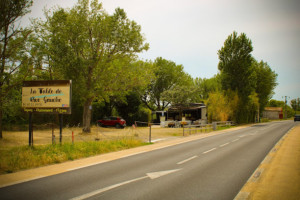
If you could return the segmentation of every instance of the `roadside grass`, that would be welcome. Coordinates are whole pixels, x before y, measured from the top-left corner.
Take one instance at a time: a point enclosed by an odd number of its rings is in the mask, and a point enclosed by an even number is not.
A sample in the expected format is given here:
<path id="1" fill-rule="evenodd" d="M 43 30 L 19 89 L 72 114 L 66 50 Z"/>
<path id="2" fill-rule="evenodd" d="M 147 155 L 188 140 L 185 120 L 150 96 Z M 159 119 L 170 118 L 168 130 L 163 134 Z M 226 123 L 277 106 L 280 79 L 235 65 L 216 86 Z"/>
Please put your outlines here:
<path id="1" fill-rule="evenodd" d="M 218 131 L 223 130 L 229 129 L 234 127 L 236 126 L 232 126 L 228 125 L 227 126 L 223 126 L 217 127 L 217 129 Z"/>
<path id="2" fill-rule="evenodd" d="M 0 152 L 0 174 L 12 173 L 18 171 L 33 168 L 39 167 L 52 164 L 64 162 L 70 160 L 78 159 L 100 154 L 141 146 L 147 144 L 140 140 L 133 138 L 118 138 L 120 139 L 109 141 L 98 141 L 78 142 L 73 145 L 72 143 L 64 143 L 61 145 L 58 144 L 54 145 L 51 144 L 47 145 L 39 145 L 31 147 L 27 146 L 23 146 L 1 149 Z"/>

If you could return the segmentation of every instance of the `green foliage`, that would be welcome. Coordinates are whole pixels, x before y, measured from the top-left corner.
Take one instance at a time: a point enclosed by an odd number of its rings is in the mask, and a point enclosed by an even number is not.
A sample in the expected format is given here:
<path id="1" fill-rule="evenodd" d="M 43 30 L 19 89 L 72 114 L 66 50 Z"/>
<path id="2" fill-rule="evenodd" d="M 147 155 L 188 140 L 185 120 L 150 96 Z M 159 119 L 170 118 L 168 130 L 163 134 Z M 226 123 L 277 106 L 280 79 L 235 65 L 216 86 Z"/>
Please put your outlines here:
<path id="1" fill-rule="evenodd" d="M 42 35 L 45 41 L 50 41 L 45 43 L 50 49 L 50 59 L 54 77 L 60 79 L 69 79 L 73 80 L 73 91 L 76 91 L 78 102 L 82 102 L 83 110 L 83 121 L 84 131 L 89 132 L 90 128 L 91 112 L 89 108 L 94 100 L 107 100 L 112 96 L 123 96 L 134 87 L 143 85 L 147 77 L 143 76 L 132 62 L 135 60 L 136 54 L 148 49 L 148 44 L 144 44 L 144 38 L 141 32 L 141 27 L 134 22 L 128 19 L 124 10 L 117 8 L 112 15 L 107 14 L 97 0 L 90 1 L 86 0 L 80 0 L 73 8 L 69 10 L 61 8 L 57 8 L 51 14 L 48 10 L 46 14 L 47 21 L 39 24 L 37 29 L 38 35 Z"/>
<path id="2" fill-rule="evenodd" d="M 227 91 L 220 92 L 218 91 L 209 93 L 209 96 L 207 104 L 208 108 L 208 119 L 210 122 L 215 121 L 226 121 L 230 120 L 232 121 L 236 121 L 237 106 L 239 102 L 239 98 L 237 93 L 229 90 Z"/>
<path id="3" fill-rule="evenodd" d="M 219 59 L 219 63 L 218 67 L 220 71 L 222 90 L 228 90 L 237 91 L 240 100 L 238 104 L 237 117 L 237 122 L 240 123 L 254 122 L 257 118 L 258 110 L 263 110 L 267 103 L 273 95 L 273 91 L 277 84 L 276 80 L 278 75 L 273 71 L 271 69 L 268 64 L 262 61 L 258 63 L 252 56 L 251 53 L 253 49 L 251 40 L 243 33 L 238 36 L 236 32 L 233 32 L 226 40 L 223 47 L 218 51 Z"/>
<path id="4" fill-rule="evenodd" d="M 291 103 L 291 107 L 296 111 L 300 111 L 300 98 L 296 98 L 298 99 L 292 99 L 290 103 Z"/>
<path id="5" fill-rule="evenodd" d="M 220 74 L 218 74 L 213 77 L 209 79 L 203 78 L 196 78 L 194 81 L 197 88 L 197 93 L 199 96 L 201 100 L 207 100 L 209 97 L 209 93 L 218 92 L 216 91 L 221 91 Z"/>
<path id="6" fill-rule="evenodd" d="M 31 72 L 32 60 L 28 54 L 27 48 L 28 46 L 27 41 L 30 34 L 32 30 L 19 28 L 16 21 L 29 12 L 29 8 L 33 5 L 31 0 L 2 0 L 0 3 L 0 69 L 0 140 L 2 137 L 2 121 L 3 115 L 9 115 L 9 113 L 3 109 L 8 105 L 11 100 L 10 97 L 14 97 L 14 91 L 11 90 L 18 89 L 22 82 Z M 12 109 L 13 112 L 18 112 L 14 109 Z"/>
<path id="7" fill-rule="evenodd" d="M 135 92 L 131 92 L 126 96 L 126 100 L 122 102 L 117 102 L 116 104 L 116 108 L 120 116 L 122 116 L 126 121 L 128 126 L 129 125 L 134 124 L 134 121 L 140 121 L 139 116 L 139 112 L 142 102 L 141 102 L 139 94 Z M 146 121 L 148 121 L 147 119 Z"/>
<path id="8" fill-rule="evenodd" d="M 182 79 L 180 84 L 177 84 L 168 90 L 164 91 L 161 95 L 161 99 L 164 101 L 168 102 L 172 105 L 180 105 L 185 106 L 183 105 L 188 105 L 191 103 L 199 102 L 200 98 L 197 92 L 197 88 L 192 78 L 187 74 L 183 74 L 181 78 Z"/>
<path id="9" fill-rule="evenodd" d="M 274 90 L 277 84 L 276 80 L 277 78 L 277 74 L 273 71 L 272 70 L 268 64 L 262 61 L 258 63 L 258 62 L 254 60 L 253 63 L 253 67 L 254 67 L 257 79 L 256 89 L 255 90 L 259 99 L 260 110 L 263 110 L 264 108 L 272 97 L 274 93 Z"/>
<path id="10" fill-rule="evenodd" d="M 269 101 L 267 105 L 269 107 L 282 107 L 282 109 L 285 105 L 285 103 L 286 102 L 282 101 L 272 99 L 270 100 Z"/>
<path id="11" fill-rule="evenodd" d="M 226 90 L 229 89 L 234 91 L 238 91 L 239 96 L 245 101 L 247 101 L 249 95 L 254 91 L 256 84 L 256 78 L 254 70 L 252 66 L 252 61 L 253 61 L 251 53 L 253 49 L 251 40 L 243 33 L 238 36 L 236 32 L 234 32 L 225 40 L 224 45 L 218 52 L 219 58 L 219 62 L 218 67 L 220 71 L 221 79 L 222 89 Z"/>
<path id="12" fill-rule="evenodd" d="M 9 27 L 9 31 L 15 31 L 13 28 L 15 22 L 21 17 L 30 12 L 29 8 L 32 6 L 32 0 L 1 0 L 0 7 L 1 12 L 0 13 L 0 24 L 1 34 L 3 33 L 2 31 L 6 29 L 8 30 L 7 27 Z"/>
<path id="13" fill-rule="evenodd" d="M 0 115 L 6 125 L 26 121 L 27 117 L 21 110 L 21 84 L 24 79 L 37 80 L 71 79 L 73 84 L 72 99 L 72 115 L 64 117 L 64 122 L 72 125 L 83 124 L 84 131 L 89 132 L 90 122 L 116 113 L 126 119 L 129 124 L 136 120 L 148 121 L 149 110 L 164 110 L 171 104 L 186 104 L 194 102 L 207 101 L 209 105 L 209 116 L 211 120 L 223 120 L 228 119 L 243 122 L 253 121 L 258 111 L 263 109 L 272 96 L 276 83 L 277 74 L 264 61 L 258 62 L 250 55 L 253 49 L 251 40 L 243 33 L 239 35 L 234 31 L 226 40 L 223 47 L 217 52 L 220 60 L 218 66 L 220 73 L 209 79 L 203 78 L 192 79 L 190 75 L 184 72 L 183 66 L 159 57 L 154 61 L 137 61 L 137 54 L 150 48 L 141 32 L 141 27 L 134 21 L 129 19 L 123 9 L 117 8 L 113 14 L 108 14 L 97 0 L 80 0 L 73 8 L 67 9 L 57 7 L 45 12 L 46 21 L 36 19 L 31 28 L 15 29 L 15 21 L 28 12 L 33 1 L 26 0 L 3 0 L 0 4 L 1 8 L 0 19 L 1 34 L 0 47 L 1 64 L 0 77 Z M 49 122 L 49 117 L 43 114 L 33 119 L 35 123 Z M 56 116 L 51 116 L 50 120 L 55 121 Z M 294 101 L 293 108 L 297 107 Z M 93 109 L 89 109 L 91 104 Z"/>
<path id="14" fill-rule="evenodd" d="M 163 110 L 175 99 L 172 97 L 168 98 L 166 92 L 173 93 L 177 91 L 181 85 L 184 91 L 184 87 L 189 87 L 188 84 L 190 83 L 191 77 L 183 71 L 183 65 L 177 65 L 172 61 L 167 60 L 160 57 L 155 60 L 153 64 L 154 76 L 151 81 L 142 97 L 142 100 L 149 109 L 153 111 L 156 110 Z"/>

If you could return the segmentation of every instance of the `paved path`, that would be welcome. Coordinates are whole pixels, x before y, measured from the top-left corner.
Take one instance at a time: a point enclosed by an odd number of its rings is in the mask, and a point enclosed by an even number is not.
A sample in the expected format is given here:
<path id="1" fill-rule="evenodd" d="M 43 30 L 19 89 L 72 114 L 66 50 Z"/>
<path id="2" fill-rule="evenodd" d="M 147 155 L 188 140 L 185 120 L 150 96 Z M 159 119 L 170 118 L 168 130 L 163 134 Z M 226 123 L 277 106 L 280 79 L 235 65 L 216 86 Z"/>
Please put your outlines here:
<path id="1" fill-rule="evenodd" d="M 247 199 L 263 200 L 267 199 L 278 200 L 286 199 L 293 200 L 300 200 L 300 123 L 296 122 L 299 124 L 295 127 L 278 142 L 254 173 L 242 189 L 235 199 L 238 200 L 249 200 Z"/>

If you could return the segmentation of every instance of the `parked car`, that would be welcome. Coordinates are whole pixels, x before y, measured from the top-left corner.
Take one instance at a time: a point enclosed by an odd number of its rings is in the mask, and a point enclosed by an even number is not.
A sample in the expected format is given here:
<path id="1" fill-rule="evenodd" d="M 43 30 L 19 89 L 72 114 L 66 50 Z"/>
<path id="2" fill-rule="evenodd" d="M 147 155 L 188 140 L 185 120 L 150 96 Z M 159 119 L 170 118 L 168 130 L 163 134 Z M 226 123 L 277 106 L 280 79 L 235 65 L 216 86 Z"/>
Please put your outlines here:
<path id="1" fill-rule="evenodd" d="M 108 126 L 112 126 L 118 128 L 122 128 L 126 127 L 126 121 L 123 119 L 119 117 L 115 117 L 111 116 L 112 117 L 106 117 L 103 119 L 97 121 L 98 125 L 103 127 Z"/>
<path id="2" fill-rule="evenodd" d="M 299 115 L 295 115 L 294 118 L 294 122 L 299 121 L 300 121 L 300 115 L 298 114 Z"/>

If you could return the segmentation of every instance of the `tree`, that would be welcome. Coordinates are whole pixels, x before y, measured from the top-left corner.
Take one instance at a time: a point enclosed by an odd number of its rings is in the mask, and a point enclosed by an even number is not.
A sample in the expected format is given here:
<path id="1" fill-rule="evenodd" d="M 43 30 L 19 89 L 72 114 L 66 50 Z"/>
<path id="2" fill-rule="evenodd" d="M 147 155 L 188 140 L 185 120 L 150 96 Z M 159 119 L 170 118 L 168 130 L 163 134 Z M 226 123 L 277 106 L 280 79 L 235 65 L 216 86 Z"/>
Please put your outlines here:
<path id="1" fill-rule="evenodd" d="M 188 75 L 183 71 L 183 65 L 177 65 L 172 61 L 167 60 L 160 57 L 155 60 L 153 64 L 154 76 L 150 83 L 146 89 L 146 92 L 142 96 L 142 100 L 149 109 L 153 111 L 158 110 L 164 110 L 171 103 L 168 98 L 162 98 L 162 94 L 167 91 L 171 90 L 178 86 L 182 85 L 186 79 Z"/>
<path id="2" fill-rule="evenodd" d="M 43 26 L 43 32 L 47 35 L 51 35 L 49 47 L 51 52 L 54 73 L 56 78 L 73 79 L 73 95 L 76 92 L 83 105 L 83 132 L 90 132 L 91 112 L 91 105 L 94 100 L 108 100 L 111 95 L 123 95 L 137 84 L 142 84 L 143 76 L 137 76 L 130 63 L 135 59 L 136 53 L 141 52 L 148 49 L 148 44 L 144 44 L 144 38 L 141 32 L 141 27 L 134 22 L 128 19 L 124 10 L 117 8 L 113 15 L 109 15 L 103 10 L 101 2 L 100 5 L 97 0 L 90 1 L 86 0 L 79 0 L 77 4 L 70 10 L 59 8 L 55 10 L 52 14 L 48 12 L 46 21 Z"/>
<path id="3" fill-rule="evenodd" d="M 212 122 L 213 121 L 225 121 L 230 120 L 235 121 L 236 119 L 237 107 L 239 100 L 238 94 L 237 93 L 230 90 L 226 90 L 228 91 L 219 91 L 211 92 L 209 93 L 209 97 L 207 102 L 208 110 L 208 120 Z"/>
<path id="4" fill-rule="evenodd" d="M 172 105 L 180 105 L 185 107 L 189 105 L 191 103 L 199 102 L 200 100 L 197 90 L 198 89 L 194 83 L 194 81 L 192 77 L 187 74 L 186 74 L 182 77 L 181 84 L 177 84 L 173 87 L 168 90 L 164 91 L 161 95 L 161 99 L 166 102 L 168 102 Z"/>
<path id="5" fill-rule="evenodd" d="M 296 98 L 298 99 L 292 99 L 291 102 L 291 106 L 295 111 L 299 111 L 300 109 L 300 98 Z"/>
<path id="6" fill-rule="evenodd" d="M 208 79 L 204 78 L 196 78 L 195 80 L 195 84 L 197 88 L 197 92 L 201 100 L 207 100 L 209 97 L 209 93 L 218 92 L 216 91 L 221 91 L 220 75 L 218 74 L 213 77 Z"/>
<path id="7" fill-rule="evenodd" d="M 237 91 L 240 99 L 239 103 L 239 107 L 237 117 L 238 122 L 248 122 L 249 117 L 248 114 L 247 105 L 250 100 L 249 96 L 255 91 L 256 85 L 256 76 L 255 71 L 252 65 L 253 59 L 251 53 L 253 49 L 251 40 L 243 33 L 239 35 L 235 32 L 234 32 L 225 40 L 224 45 L 218 52 L 219 60 L 218 69 L 220 70 L 221 82 L 223 90 L 228 90 Z"/>
<path id="8" fill-rule="evenodd" d="M 262 61 L 258 63 L 255 59 L 253 62 L 253 66 L 256 74 L 257 80 L 257 82 L 255 91 L 257 94 L 258 99 L 259 97 L 259 104 L 260 106 L 258 110 L 263 111 L 268 102 L 272 97 L 274 93 L 274 90 L 277 84 L 276 79 L 277 81 L 277 75 L 270 67 L 267 63 Z"/>
<path id="9" fill-rule="evenodd" d="M 0 67 L 0 138 L 2 138 L 2 125 L 3 107 L 7 100 L 7 97 L 10 91 L 21 85 L 22 81 L 23 81 L 30 71 L 28 68 L 31 64 L 31 60 L 27 53 L 26 48 L 26 42 L 28 37 L 31 32 L 29 29 L 24 29 L 20 28 L 17 22 L 21 17 L 30 12 L 29 8 L 33 5 L 31 0 L 1 0 L 0 7 L 0 58 L 1 62 Z"/>

